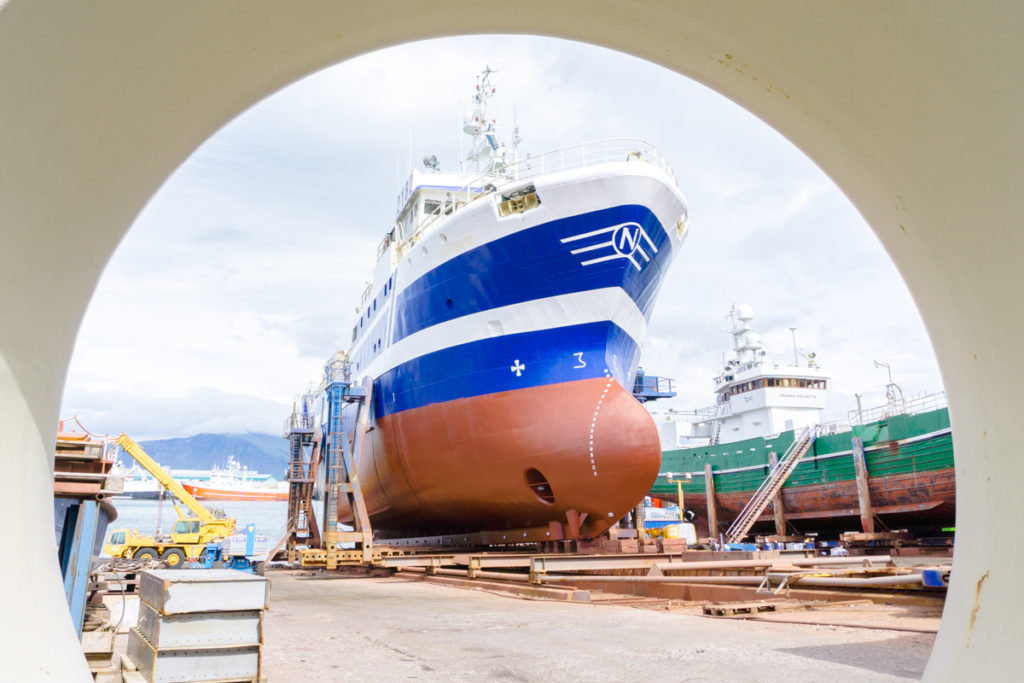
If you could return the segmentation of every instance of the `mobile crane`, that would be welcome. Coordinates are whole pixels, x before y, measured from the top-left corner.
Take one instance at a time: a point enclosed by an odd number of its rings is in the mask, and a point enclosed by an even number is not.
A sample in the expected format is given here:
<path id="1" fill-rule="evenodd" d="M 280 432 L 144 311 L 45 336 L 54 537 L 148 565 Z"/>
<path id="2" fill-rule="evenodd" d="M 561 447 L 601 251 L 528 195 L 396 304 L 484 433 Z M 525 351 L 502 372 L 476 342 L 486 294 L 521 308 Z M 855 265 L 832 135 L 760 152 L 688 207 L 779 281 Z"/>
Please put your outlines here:
<path id="1" fill-rule="evenodd" d="M 197 501 L 189 492 L 143 450 L 140 445 L 123 433 L 118 438 L 118 444 L 144 468 L 153 475 L 163 487 L 178 498 L 195 516 L 189 517 L 174 503 L 178 518 L 171 531 L 170 537 L 159 537 L 142 535 L 124 528 L 112 530 L 108 543 L 104 547 L 104 552 L 114 558 L 161 558 L 172 568 L 182 567 L 186 562 L 200 562 L 209 544 L 215 544 L 235 533 L 236 519 L 216 515 Z"/>

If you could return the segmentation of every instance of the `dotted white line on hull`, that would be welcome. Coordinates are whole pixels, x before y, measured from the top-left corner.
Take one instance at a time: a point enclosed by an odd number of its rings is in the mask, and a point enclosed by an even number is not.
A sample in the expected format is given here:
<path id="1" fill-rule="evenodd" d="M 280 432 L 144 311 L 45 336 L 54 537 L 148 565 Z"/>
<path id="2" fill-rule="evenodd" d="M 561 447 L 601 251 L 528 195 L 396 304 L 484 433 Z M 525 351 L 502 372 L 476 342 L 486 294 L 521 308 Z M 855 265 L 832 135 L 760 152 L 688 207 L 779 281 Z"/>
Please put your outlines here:
<path id="1" fill-rule="evenodd" d="M 598 476 L 594 454 L 594 436 L 596 425 L 596 421 L 604 399 L 607 394 L 614 379 L 610 374 L 609 370 L 605 367 L 604 372 L 607 379 L 605 387 L 595 407 L 594 416 L 591 424 L 589 438 L 589 451 L 590 463 L 592 468 L 593 476 Z"/>

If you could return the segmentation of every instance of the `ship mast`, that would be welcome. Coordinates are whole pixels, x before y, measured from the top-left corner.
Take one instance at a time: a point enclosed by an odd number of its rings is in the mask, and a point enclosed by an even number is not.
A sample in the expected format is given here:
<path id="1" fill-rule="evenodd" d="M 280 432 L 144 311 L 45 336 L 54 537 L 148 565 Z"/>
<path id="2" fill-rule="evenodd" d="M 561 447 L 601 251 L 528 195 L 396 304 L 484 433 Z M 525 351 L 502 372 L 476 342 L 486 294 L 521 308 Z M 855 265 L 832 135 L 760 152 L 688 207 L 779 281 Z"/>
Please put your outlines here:
<path id="1" fill-rule="evenodd" d="M 466 158 L 470 168 L 482 174 L 499 174 L 507 164 L 507 151 L 503 144 L 498 141 L 496 119 L 488 119 L 487 110 L 487 102 L 494 94 L 496 90 L 490 82 L 490 75 L 495 72 L 488 65 L 477 77 L 476 91 L 473 96 L 473 105 L 464 118 L 463 131 L 473 139 L 472 148 Z"/>

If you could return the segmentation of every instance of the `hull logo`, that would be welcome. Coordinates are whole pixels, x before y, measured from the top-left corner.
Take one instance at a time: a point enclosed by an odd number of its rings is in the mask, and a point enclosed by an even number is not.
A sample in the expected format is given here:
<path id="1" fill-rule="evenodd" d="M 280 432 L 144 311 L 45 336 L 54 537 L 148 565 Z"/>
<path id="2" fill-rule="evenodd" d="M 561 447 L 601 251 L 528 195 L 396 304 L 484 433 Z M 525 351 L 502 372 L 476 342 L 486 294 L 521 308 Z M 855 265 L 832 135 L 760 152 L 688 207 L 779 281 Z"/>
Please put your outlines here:
<path id="1" fill-rule="evenodd" d="M 525 370 L 526 366 L 525 364 L 521 364 L 517 358 L 514 362 L 514 365 L 510 366 L 510 370 L 515 373 L 518 378 L 522 375 L 522 371 Z"/>
<path id="2" fill-rule="evenodd" d="M 647 264 L 658 250 L 648 234 L 641 225 L 635 222 L 627 222 L 596 230 L 571 236 L 560 240 L 562 244 L 572 243 L 593 238 L 599 238 L 604 240 L 573 249 L 570 253 L 574 255 L 585 254 L 594 258 L 583 257 L 580 266 L 586 266 L 618 259 L 627 259 L 638 272 Z M 592 252 L 604 252 L 595 254 Z"/>

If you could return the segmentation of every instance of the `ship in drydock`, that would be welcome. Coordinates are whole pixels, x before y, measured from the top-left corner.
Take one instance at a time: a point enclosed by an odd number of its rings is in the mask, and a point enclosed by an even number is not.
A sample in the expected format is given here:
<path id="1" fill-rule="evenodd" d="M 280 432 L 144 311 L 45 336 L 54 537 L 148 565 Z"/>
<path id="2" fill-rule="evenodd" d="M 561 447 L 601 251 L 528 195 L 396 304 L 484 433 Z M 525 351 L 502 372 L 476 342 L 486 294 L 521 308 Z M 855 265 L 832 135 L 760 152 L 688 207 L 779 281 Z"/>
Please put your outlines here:
<path id="1" fill-rule="evenodd" d="M 370 424 L 355 467 L 375 534 L 387 538 L 478 532 L 498 542 L 594 537 L 615 523 L 644 497 L 658 474 L 661 457 L 658 433 L 652 417 L 632 394 L 640 350 L 663 276 L 681 247 L 686 231 L 686 204 L 665 157 L 648 142 L 632 139 L 603 140 L 518 159 L 515 147 L 504 147 L 486 107 L 494 92 L 489 69 L 481 74 L 463 127 L 474 143 L 461 171 L 444 173 L 432 156 L 424 160 L 425 171 L 413 171 L 399 196 L 397 218 L 380 244 L 373 279 L 360 304 L 349 350 L 334 358 L 357 383 L 372 382 Z M 322 386 L 303 399 L 320 431 L 328 431 L 330 406 Z M 352 520 L 352 513 L 343 501 L 339 520 Z"/>
<path id="2" fill-rule="evenodd" d="M 874 534 L 886 529 L 907 529 L 920 537 L 940 538 L 944 530 L 955 523 L 955 483 L 952 437 L 944 393 L 907 397 L 890 376 L 884 405 L 866 408 L 860 405 L 842 421 L 821 423 L 830 380 L 813 352 L 802 356 L 795 347 L 792 362 L 767 356 L 760 337 L 752 328 L 753 312 L 742 304 L 729 311 L 727 331 L 732 339 L 732 357 L 715 379 L 715 404 L 702 410 L 663 412 L 657 415 L 664 448 L 662 470 L 650 496 L 676 502 L 682 495 L 685 507 L 695 512 L 698 535 L 717 537 L 749 509 L 761 491 L 776 477 L 781 478 L 777 510 L 774 504 L 754 512 L 749 529 L 767 534 L 775 524 L 775 534 L 849 531 L 862 527 L 859 533 Z M 783 466 L 796 454 L 790 467 Z"/>

